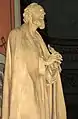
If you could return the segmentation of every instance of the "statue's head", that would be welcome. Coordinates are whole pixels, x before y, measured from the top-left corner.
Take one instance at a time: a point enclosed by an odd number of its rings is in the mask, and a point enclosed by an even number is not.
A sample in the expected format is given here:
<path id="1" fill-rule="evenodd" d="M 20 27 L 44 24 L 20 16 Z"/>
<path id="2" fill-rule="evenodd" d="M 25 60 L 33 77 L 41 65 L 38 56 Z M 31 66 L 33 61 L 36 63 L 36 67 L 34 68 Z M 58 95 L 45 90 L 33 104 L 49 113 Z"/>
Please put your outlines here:
<path id="1" fill-rule="evenodd" d="M 31 4 L 27 6 L 24 10 L 24 14 L 23 15 L 24 19 L 23 19 L 26 24 L 29 23 L 36 25 L 37 28 L 44 29 L 45 28 L 44 17 L 45 13 L 43 7 L 39 5 L 36 3 L 31 3 Z"/>

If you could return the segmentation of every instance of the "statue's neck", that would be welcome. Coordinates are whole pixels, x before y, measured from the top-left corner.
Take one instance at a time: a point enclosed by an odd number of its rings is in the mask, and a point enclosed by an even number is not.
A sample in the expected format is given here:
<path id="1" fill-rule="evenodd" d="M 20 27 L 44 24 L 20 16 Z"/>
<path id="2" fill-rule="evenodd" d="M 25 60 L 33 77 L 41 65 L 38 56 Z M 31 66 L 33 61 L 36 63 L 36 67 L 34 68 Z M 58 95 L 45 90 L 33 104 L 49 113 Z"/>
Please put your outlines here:
<path id="1" fill-rule="evenodd" d="M 32 24 L 33 25 L 29 24 L 23 24 L 24 28 L 26 31 L 26 32 L 30 33 L 31 36 L 34 37 L 37 31 L 37 27 Z"/>

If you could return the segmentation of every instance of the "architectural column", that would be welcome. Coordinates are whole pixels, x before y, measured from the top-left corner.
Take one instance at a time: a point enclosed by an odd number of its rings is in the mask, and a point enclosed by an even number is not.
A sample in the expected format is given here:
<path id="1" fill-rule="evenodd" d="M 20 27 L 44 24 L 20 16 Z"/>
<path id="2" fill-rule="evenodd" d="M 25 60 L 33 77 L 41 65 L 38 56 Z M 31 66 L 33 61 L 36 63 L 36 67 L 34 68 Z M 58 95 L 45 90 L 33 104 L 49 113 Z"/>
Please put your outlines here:
<path id="1" fill-rule="evenodd" d="M 15 20 L 15 27 L 17 27 L 21 25 L 21 20 L 20 7 L 20 0 L 14 0 L 14 8 Z"/>

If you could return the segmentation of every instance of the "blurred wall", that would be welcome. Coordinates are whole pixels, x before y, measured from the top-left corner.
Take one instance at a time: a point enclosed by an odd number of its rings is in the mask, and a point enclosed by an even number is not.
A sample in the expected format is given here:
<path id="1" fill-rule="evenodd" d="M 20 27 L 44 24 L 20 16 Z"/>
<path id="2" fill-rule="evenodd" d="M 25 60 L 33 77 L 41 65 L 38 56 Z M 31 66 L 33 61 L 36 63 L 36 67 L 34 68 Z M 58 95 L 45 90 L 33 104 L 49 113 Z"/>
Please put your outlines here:
<path id="1" fill-rule="evenodd" d="M 49 36 L 54 37 L 52 36 L 56 37 L 60 37 L 73 38 L 77 38 L 78 36 L 78 0 L 73 0 L 75 1 L 71 0 L 42 0 L 41 4 L 43 5 L 46 10 L 47 16 L 48 32 Z"/>

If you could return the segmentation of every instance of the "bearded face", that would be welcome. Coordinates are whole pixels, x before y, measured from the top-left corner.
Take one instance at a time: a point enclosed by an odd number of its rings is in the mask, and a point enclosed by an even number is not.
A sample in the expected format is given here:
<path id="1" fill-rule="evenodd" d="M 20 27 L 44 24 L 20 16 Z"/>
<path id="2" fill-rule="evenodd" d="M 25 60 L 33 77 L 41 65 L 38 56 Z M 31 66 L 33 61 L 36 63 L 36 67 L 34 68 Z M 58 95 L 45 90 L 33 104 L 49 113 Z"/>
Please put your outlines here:
<path id="1" fill-rule="evenodd" d="M 45 24 L 44 19 L 45 14 L 44 9 L 37 9 L 33 14 L 33 24 L 37 26 L 38 28 L 43 29 L 45 28 Z"/>
<path id="2" fill-rule="evenodd" d="M 29 9 L 26 8 L 23 15 L 24 19 L 23 19 L 25 23 L 29 23 L 34 25 L 36 28 L 44 29 L 45 27 L 44 17 L 45 15 L 44 9 L 39 5 L 36 5 L 38 6 L 31 8 L 33 9 L 29 8 Z"/>

